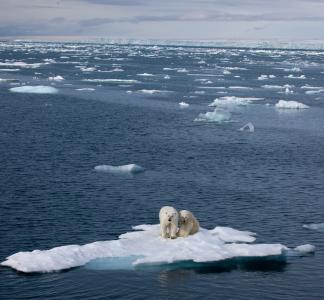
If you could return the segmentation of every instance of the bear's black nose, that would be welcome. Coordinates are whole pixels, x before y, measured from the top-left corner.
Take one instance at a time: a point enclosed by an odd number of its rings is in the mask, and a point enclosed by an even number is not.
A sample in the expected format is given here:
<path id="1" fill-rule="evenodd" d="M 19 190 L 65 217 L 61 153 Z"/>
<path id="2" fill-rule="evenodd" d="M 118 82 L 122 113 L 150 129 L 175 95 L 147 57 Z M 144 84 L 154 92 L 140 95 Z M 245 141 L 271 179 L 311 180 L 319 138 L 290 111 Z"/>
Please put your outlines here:
<path id="1" fill-rule="evenodd" d="M 169 218 L 169 222 L 171 222 L 171 218 Z"/>

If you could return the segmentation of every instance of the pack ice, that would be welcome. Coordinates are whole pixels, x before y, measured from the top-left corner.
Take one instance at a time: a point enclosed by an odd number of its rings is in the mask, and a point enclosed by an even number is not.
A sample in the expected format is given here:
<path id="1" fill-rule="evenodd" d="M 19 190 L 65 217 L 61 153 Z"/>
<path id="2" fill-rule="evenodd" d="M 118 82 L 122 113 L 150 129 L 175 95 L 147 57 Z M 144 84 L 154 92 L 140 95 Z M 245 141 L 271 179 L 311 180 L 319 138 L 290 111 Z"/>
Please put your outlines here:
<path id="1" fill-rule="evenodd" d="M 314 251 L 314 247 L 310 245 L 290 249 L 282 244 L 249 244 L 255 241 L 255 233 L 247 231 L 241 231 L 226 227 L 216 227 L 211 230 L 201 228 L 197 234 L 184 238 L 178 238 L 174 240 L 168 239 L 164 239 L 159 235 L 160 230 L 159 225 L 141 225 L 133 227 L 134 231 L 123 234 L 116 240 L 96 242 L 80 246 L 78 245 L 70 245 L 53 248 L 49 250 L 36 250 L 29 252 L 19 252 L 8 257 L 0 264 L 26 273 L 35 272 L 47 272 L 63 270 L 84 265 L 94 260 L 102 258 L 113 259 L 123 267 L 127 262 L 131 269 L 142 266 L 162 264 L 168 264 L 179 262 L 190 261 L 194 263 L 207 263 L 220 261 L 235 258 L 279 256 L 285 258 L 291 252 L 298 256 L 307 254 L 307 251 Z"/>

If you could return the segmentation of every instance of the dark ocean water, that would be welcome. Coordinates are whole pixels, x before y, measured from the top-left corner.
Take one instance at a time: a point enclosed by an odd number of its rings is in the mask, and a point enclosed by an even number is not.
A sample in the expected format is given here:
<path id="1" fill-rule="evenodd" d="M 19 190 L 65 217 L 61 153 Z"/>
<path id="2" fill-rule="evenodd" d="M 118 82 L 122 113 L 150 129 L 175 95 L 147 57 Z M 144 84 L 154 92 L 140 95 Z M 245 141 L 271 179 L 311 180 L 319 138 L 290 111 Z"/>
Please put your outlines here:
<path id="1" fill-rule="evenodd" d="M 203 227 L 227 226 L 258 233 L 258 243 L 283 243 L 290 247 L 308 243 L 316 246 L 315 255 L 290 259 L 285 263 L 251 263 L 244 265 L 231 265 L 224 268 L 150 268 L 143 270 L 93 270 L 85 267 L 45 274 L 25 274 L 0 266 L 0 299 L 178 299 L 182 297 L 195 299 L 322 299 L 324 291 L 324 232 L 304 229 L 303 224 L 324 222 L 324 51 L 270 50 L 105 45 L 99 44 L 0 43 L 0 262 L 15 252 L 116 239 L 121 234 L 130 231 L 133 225 L 158 223 L 158 212 L 161 206 L 172 205 L 179 209 L 187 208 L 194 212 Z M 244 106 L 226 107 L 232 114 L 230 122 L 194 122 L 197 115 L 214 109 L 207 106 L 216 98 L 226 96 L 263 98 Z M 96 165 L 123 165 L 135 162 L 147 171 L 133 176 L 94 172 Z M 21 84 L 55 86 L 59 91 L 55 94 L 14 93 L 8 90 Z M 303 110 L 278 109 L 273 106 L 281 99 L 301 102 L 311 107 Z M 255 133 L 242 132 L 237 129 L 249 122 L 255 125 Z M 49 76 L 64 76 L 64 81 L 48 81 Z M 137 80 L 122 82 L 102 81 L 102 79 Z M 188 108 L 179 108 L 180 101 L 190 103 Z M 265 80 L 256 79 L 261 75 L 275 75 Z M 81 67 L 94 67 L 93 71 L 81 71 Z M 93 87 L 94 91 L 76 90 Z M 19 62 L 42 65 L 24 65 Z M 155 76 L 136 75 L 147 73 Z"/>

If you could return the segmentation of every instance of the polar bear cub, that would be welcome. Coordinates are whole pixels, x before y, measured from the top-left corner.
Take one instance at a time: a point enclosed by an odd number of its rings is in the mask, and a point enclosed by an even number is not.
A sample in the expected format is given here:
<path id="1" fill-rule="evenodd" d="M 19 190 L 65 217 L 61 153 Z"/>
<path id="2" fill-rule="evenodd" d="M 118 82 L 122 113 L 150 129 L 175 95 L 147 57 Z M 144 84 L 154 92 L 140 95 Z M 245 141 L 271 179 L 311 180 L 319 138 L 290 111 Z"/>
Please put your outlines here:
<path id="1" fill-rule="evenodd" d="M 162 207 L 159 214 L 160 223 L 161 237 L 166 238 L 170 237 L 171 239 L 175 239 L 177 236 L 178 227 L 179 217 L 177 210 L 174 208 L 169 206 L 166 206 Z"/>
<path id="2" fill-rule="evenodd" d="M 181 210 L 179 213 L 179 230 L 177 236 L 180 237 L 186 237 L 190 235 L 192 235 L 198 232 L 200 227 L 199 224 L 198 220 L 195 217 L 190 211 L 186 210 Z"/>

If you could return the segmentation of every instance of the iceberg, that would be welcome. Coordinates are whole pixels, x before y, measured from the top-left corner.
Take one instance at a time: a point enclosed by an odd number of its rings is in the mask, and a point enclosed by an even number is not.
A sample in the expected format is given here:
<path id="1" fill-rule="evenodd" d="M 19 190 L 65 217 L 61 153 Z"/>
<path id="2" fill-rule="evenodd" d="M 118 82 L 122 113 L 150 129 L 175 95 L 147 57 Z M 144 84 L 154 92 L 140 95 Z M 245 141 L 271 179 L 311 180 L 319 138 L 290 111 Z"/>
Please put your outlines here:
<path id="1" fill-rule="evenodd" d="M 38 86 L 23 86 L 15 87 L 8 89 L 12 92 L 23 93 L 28 93 L 45 94 L 54 94 L 58 92 L 58 89 L 54 88 L 55 87 L 45 86 L 40 85 Z"/>
<path id="2" fill-rule="evenodd" d="M 304 228 L 312 230 L 323 231 L 324 231 L 324 223 L 313 223 L 309 224 L 304 224 L 303 227 Z"/>
<path id="3" fill-rule="evenodd" d="M 225 110 L 218 108 L 215 109 L 215 110 L 211 112 L 201 113 L 198 116 L 194 121 L 209 122 L 214 122 L 221 123 L 229 121 L 231 117 L 231 113 Z"/>
<path id="4" fill-rule="evenodd" d="M 108 165 L 99 165 L 94 168 L 95 170 L 99 172 L 103 172 L 117 174 L 132 174 L 139 173 L 144 171 L 146 170 L 142 167 L 136 164 L 129 164 L 127 165 L 116 166 Z"/>
<path id="5" fill-rule="evenodd" d="M 279 243 L 273 244 L 251 244 L 255 239 L 255 233 L 248 231 L 241 231 L 228 227 L 216 227 L 211 230 L 201 228 L 199 232 L 186 238 L 178 238 L 173 240 L 160 238 L 160 225 L 141 225 L 133 227 L 134 231 L 120 235 L 117 240 L 99 241 L 84 245 L 70 245 L 58 247 L 47 250 L 36 250 L 28 252 L 19 252 L 9 256 L 0 264 L 22 272 L 29 273 L 37 272 L 41 273 L 59 271 L 90 264 L 106 263 L 109 269 L 122 269 L 126 266 L 131 269 L 160 265 L 167 265 L 180 262 L 205 263 L 213 263 L 233 259 L 279 257 L 286 259 L 291 253 L 305 255 L 309 252 L 314 252 L 315 248 L 311 245 L 304 245 L 291 249 Z"/>
<path id="6" fill-rule="evenodd" d="M 279 100 L 275 105 L 276 108 L 285 109 L 306 109 L 310 107 L 302 103 L 295 101 L 291 101 Z"/>
<path id="7" fill-rule="evenodd" d="M 255 129 L 253 124 L 250 122 L 246 124 L 238 130 L 242 131 L 245 131 L 254 132 Z"/>

